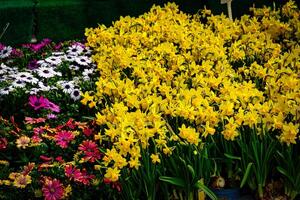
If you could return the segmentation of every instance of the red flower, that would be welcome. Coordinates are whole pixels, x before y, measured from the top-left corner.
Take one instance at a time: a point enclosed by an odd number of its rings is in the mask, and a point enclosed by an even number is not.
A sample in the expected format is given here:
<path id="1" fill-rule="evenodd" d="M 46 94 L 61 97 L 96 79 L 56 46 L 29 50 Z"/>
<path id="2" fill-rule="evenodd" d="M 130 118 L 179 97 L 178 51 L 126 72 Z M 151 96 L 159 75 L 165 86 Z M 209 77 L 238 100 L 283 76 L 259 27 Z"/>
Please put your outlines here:
<path id="1" fill-rule="evenodd" d="M 89 128 L 84 128 L 83 132 L 85 136 L 86 134 L 87 137 L 92 135 L 93 133 L 93 129 Z"/>
<path id="2" fill-rule="evenodd" d="M 100 159 L 100 152 L 96 143 L 92 141 L 88 140 L 84 141 L 80 145 L 78 149 L 82 151 L 85 155 L 84 157 L 85 161 L 94 162 L 95 162 L 96 159 Z"/>
<path id="3" fill-rule="evenodd" d="M 62 148 L 66 148 L 68 147 L 68 143 L 74 139 L 75 137 L 75 136 L 72 132 L 68 131 L 63 131 L 59 132 L 54 136 L 56 143 L 57 141 L 57 145 L 58 145 Z"/>
<path id="4" fill-rule="evenodd" d="M 65 126 L 66 126 L 71 129 L 75 129 L 75 124 L 73 119 L 72 118 L 67 121 Z"/>
<path id="5" fill-rule="evenodd" d="M 65 175 L 72 180 L 76 181 L 77 182 L 84 183 L 82 184 L 86 185 L 90 184 L 90 180 L 94 178 L 96 176 L 87 174 L 86 170 L 84 168 L 81 172 L 79 169 L 77 169 L 71 165 L 67 165 L 65 168 Z"/>
<path id="6" fill-rule="evenodd" d="M 43 196 L 44 196 L 46 200 L 56 200 L 61 199 L 63 198 L 64 190 L 63 186 L 60 182 L 60 181 L 56 179 L 50 180 L 52 179 L 46 179 L 42 188 Z"/>
<path id="7" fill-rule="evenodd" d="M 78 182 L 80 182 L 84 184 L 84 185 L 88 185 L 90 184 L 90 180 L 91 180 L 96 177 L 93 175 L 91 175 L 87 174 L 86 170 L 84 168 L 81 173 L 81 175 L 78 180 Z"/>
<path id="8" fill-rule="evenodd" d="M 75 180 L 79 180 L 82 174 L 81 173 L 79 169 L 77 169 L 71 165 L 67 165 L 65 168 L 65 175 L 72 180 L 72 179 Z"/>
<path id="9" fill-rule="evenodd" d="M 8 143 L 6 138 L 0 138 L 0 150 L 4 150 L 8 147 L 7 146 Z"/>

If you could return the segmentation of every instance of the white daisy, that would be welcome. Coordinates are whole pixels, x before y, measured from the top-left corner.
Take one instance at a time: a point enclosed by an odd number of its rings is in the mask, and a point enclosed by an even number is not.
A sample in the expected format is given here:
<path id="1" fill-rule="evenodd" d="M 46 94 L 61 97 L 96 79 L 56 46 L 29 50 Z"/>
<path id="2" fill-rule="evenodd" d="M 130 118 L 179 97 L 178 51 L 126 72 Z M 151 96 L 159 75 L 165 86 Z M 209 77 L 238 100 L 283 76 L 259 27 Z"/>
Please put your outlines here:
<path id="1" fill-rule="evenodd" d="M 88 56 L 90 56 L 92 53 L 92 51 L 87 47 L 82 51 L 83 55 Z"/>
<path id="2" fill-rule="evenodd" d="M 49 62 L 48 64 L 45 60 L 38 60 L 37 63 L 39 65 L 42 67 L 46 65 L 47 66 L 49 66 Z"/>
<path id="3" fill-rule="evenodd" d="M 8 46 L 6 47 L 5 47 L 1 50 L 0 51 L 0 58 L 6 58 L 10 56 L 13 49 L 11 48 L 13 47 Z"/>
<path id="4" fill-rule="evenodd" d="M 10 68 L 8 66 L 3 63 L 1 63 L 0 68 L 1 69 L 5 69 Z"/>
<path id="5" fill-rule="evenodd" d="M 40 77 L 47 78 L 51 78 L 56 76 L 57 75 L 57 71 L 56 73 L 53 68 L 49 67 L 41 67 L 36 70 L 36 71 Z"/>
<path id="6" fill-rule="evenodd" d="M 78 71 L 80 69 L 79 66 L 75 65 L 70 65 L 69 68 L 71 71 Z"/>
<path id="7" fill-rule="evenodd" d="M 73 90 L 70 95 L 73 100 L 76 101 L 80 99 L 81 98 L 80 91 L 80 90 L 76 88 L 76 89 Z"/>
<path id="8" fill-rule="evenodd" d="M 33 78 L 33 75 L 31 73 L 27 72 L 19 72 L 19 73 L 15 75 L 16 79 L 24 81 L 27 80 L 28 76 L 29 77 Z"/>
<path id="9" fill-rule="evenodd" d="M 64 93 L 66 93 L 71 94 L 74 89 L 74 85 L 72 81 L 64 83 L 61 85 Z"/>
<path id="10" fill-rule="evenodd" d="M 35 84 L 36 84 L 40 81 L 36 78 L 34 77 L 29 77 L 31 76 L 27 77 L 24 81 L 28 83 Z"/>
<path id="11" fill-rule="evenodd" d="M 31 88 L 29 92 L 28 90 L 27 93 L 30 93 L 32 95 L 37 95 L 41 90 L 37 88 Z"/>
<path id="12" fill-rule="evenodd" d="M 0 75 L 3 75 L 7 73 L 7 69 L 0 69 Z"/>
<path id="13" fill-rule="evenodd" d="M 84 49 L 83 47 L 77 44 L 70 46 L 67 51 L 68 54 L 71 55 L 78 55 L 82 53 Z"/>
<path id="14" fill-rule="evenodd" d="M 21 80 L 16 80 L 12 82 L 12 86 L 15 88 L 24 88 L 26 86 L 26 82 Z"/>
<path id="15" fill-rule="evenodd" d="M 79 65 L 86 66 L 87 66 L 92 63 L 91 59 L 89 57 L 85 56 L 80 56 L 75 58 L 75 62 L 79 64 Z"/>
<path id="16" fill-rule="evenodd" d="M 14 91 L 14 88 L 10 86 L 8 87 L 7 87 L 0 89 L 0 95 L 7 95 L 11 92 Z"/>
<path id="17" fill-rule="evenodd" d="M 38 82 L 39 90 L 42 91 L 48 91 L 52 88 L 50 86 L 46 85 L 42 82 L 40 82 L 42 81 Z"/>
<path id="18" fill-rule="evenodd" d="M 65 53 L 63 52 L 52 52 L 52 56 L 56 57 L 60 57 L 61 58 L 65 56 Z"/>
<path id="19" fill-rule="evenodd" d="M 65 55 L 62 59 L 66 61 L 72 62 L 75 61 L 75 56 L 73 55 Z"/>
<path id="20" fill-rule="evenodd" d="M 61 64 L 62 63 L 62 59 L 59 57 L 53 56 L 51 56 L 47 58 L 46 57 L 45 61 L 51 64 L 56 66 Z"/>

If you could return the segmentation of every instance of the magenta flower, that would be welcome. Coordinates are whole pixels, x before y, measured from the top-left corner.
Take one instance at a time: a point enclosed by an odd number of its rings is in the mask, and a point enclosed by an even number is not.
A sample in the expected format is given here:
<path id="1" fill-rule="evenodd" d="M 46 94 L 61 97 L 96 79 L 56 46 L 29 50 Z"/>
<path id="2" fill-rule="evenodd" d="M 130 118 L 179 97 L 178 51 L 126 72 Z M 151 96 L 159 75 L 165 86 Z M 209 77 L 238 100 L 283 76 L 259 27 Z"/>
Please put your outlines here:
<path id="1" fill-rule="evenodd" d="M 47 108 L 54 112 L 55 112 L 59 113 L 60 111 L 60 107 L 57 105 L 49 101 L 48 100 L 48 104 Z"/>
<path id="2" fill-rule="evenodd" d="M 46 179 L 44 184 L 42 188 L 43 196 L 44 196 L 46 200 L 57 200 L 62 199 L 64 194 L 64 190 L 63 186 L 60 182 L 59 180 L 55 179 L 52 180 Z"/>
<path id="3" fill-rule="evenodd" d="M 4 49 L 5 47 L 6 46 L 0 43 L 0 51 Z"/>
<path id="4" fill-rule="evenodd" d="M 34 95 L 35 96 L 30 96 L 29 99 L 29 105 L 30 105 L 35 109 L 33 110 L 38 110 L 43 108 L 47 108 L 49 103 L 49 100 L 48 99 L 43 97 L 44 96 L 38 97 Z"/>
<path id="5" fill-rule="evenodd" d="M 31 60 L 28 64 L 27 67 L 27 68 L 31 70 L 36 69 L 39 67 L 36 59 Z"/>
<path id="6" fill-rule="evenodd" d="M 57 119 L 57 115 L 50 113 L 52 114 L 48 114 L 47 116 L 47 119 Z"/>
<path id="7" fill-rule="evenodd" d="M 44 108 L 44 109 L 48 109 L 54 112 L 60 112 L 60 107 L 57 105 L 51 102 L 46 98 L 42 96 L 38 97 L 34 95 L 35 96 L 30 96 L 29 99 L 29 105 L 30 105 L 35 109 L 33 110 L 38 110 Z"/>
<path id="8" fill-rule="evenodd" d="M 95 142 L 88 140 L 86 140 L 81 143 L 78 149 L 84 152 L 84 157 L 85 161 L 88 161 L 94 163 L 96 159 L 100 159 L 100 157 L 101 155 L 97 145 Z"/>
<path id="9" fill-rule="evenodd" d="M 54 137 L 57 144 L 58 145 L 62 148 L 67 148 L 70 141 L 71 142 L 75 137 L 75 136 L 72 132 L 68 131 L 61 131 L 57 133 Z"/>
<path id="10" fill-rule="evenodd" d="M 75 180 L 80 180 L 80 179 L 82 175 L 79 169 L 77 169 L 71 165 L 67 165 L 66 167 L 65 165 L 65 175 L 72 180 L 72 179 Z"/>

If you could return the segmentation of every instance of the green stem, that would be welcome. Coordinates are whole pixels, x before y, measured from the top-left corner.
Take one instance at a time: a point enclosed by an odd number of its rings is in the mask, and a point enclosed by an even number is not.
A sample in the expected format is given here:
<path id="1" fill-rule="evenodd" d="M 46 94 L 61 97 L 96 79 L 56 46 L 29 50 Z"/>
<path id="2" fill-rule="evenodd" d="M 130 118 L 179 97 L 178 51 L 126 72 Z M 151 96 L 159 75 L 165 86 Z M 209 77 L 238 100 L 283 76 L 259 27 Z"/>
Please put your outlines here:
<path id="1" fill-rule="evenodd" d="M 262 184 L 258 184 L 258 191 L 259 199 L 263 199 L 264 194 Z"/>
<path id="2" fill-rule="evenodd" d="M 298 192 L 296 191 L 291 191 L 289 197 L 290 195 L 291 200 L 294 200 L 298 194 Z"/>
<path id="3" fill-rule="evenodd" d="M 194 199 L 193 196 L 193 191 L 192 191 L 188 193 L 188 200 L 193 200 Z"/>

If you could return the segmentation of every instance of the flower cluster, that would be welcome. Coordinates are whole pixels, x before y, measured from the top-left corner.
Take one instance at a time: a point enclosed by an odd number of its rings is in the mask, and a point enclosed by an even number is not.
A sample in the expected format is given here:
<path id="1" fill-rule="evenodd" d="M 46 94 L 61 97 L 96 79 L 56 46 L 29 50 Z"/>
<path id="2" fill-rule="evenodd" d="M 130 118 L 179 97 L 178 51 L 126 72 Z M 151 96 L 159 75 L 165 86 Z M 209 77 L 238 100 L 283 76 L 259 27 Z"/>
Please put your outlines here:
<path id="1" fill-rule="evenodd" d="M 92 74 L 95 73 L 95 67 L 90 58 L 91 54 L 91 50 L 78 42 L 56 45 L 51 43 L 51 40 L 46 39 L 41 42 L 36 44 L 30 44 L 22 45 L 22 49 L 13 49 L 12 47 L 1 45 L 0 50 L 0 100 L 6 98 L 9 94 L 22 93 L 24 96 L 24 92 L 31 95 L 46 94 L 50 92 L 57 93 L 63 92 L 65 94 L 75 101 L 79 100 L 81 91 L 80 88 L 82 88 L 84 84 L 88 85 Z M 20 57 L 33 57 L 28 62 L 27 68 L 24 68 L 24 62 L 15 62 L 13 51 L 25 52 Z"/>
<path id="2" fill-rule="evenodd" d="M 252 129 L 261 135 L 274 133 L 282 143 L 295 144 L 298 140 L 300 108 L 299 49 L 300 30 L 299 11 L 293 2 L 289 2 L 279 11 L 275 11 L 270 8 L 255 9 L 252 17 L 248 15 L 242 16 L 240 20 L 231 21 L 223 15 L 215 16 L 204 10 L 204 18 L 199 15 L 192 16 L 182 13 L 174 3 L 169 3 L 163 7 L 153 6 L 149 12 L 136 18 L 122 17 L 110 27 L 100 26 L 93 29 L 86 29 L 87 43 L 96 53 L 91 57 L 98 65 L 98 70 L 101 75 L 96 83 L 96 89 L 85 93 L 81 102 L 86 105 L 97 108 L 96 122 L 102 128 L 97 137 L 101 142 L 107 141 L 113 144 L 107 150 L 102 162 L 107 168 L 105 177 L 113 181 L 117 180 L 123 167 L 138 168 L 142 149 L 149 149 L 153 144 L 158 153 L 170 155 L 178 142 L 199 145 L 206 140 L 208 136 L 222 134 L 226 140 L 235 140 L 245 128 Z M 153 156 L 154 162 L 159 160 Z"/>
<path id="3" fill-rule="evenodd" d="M 100 146 L 93 140 L 96 130 L 92 122 L 80 122 L 70 119 L 64 123 L 61 123 L 55 126 L 51 125 L 51 120 L 44 118 L 37 118 L 27 117 L 25 122 L 26 128 L 22 129 L 14 122 L 13 118 L 10 120 L 0 118 L 0 128 L 5 131 L 0 133 L 0 151 L 1 155 L 5 154 L 0 163 L 1 167 L 0 172 L 0 187 L 3 192 L 14 188 L 21 189 L 29 195 L 37 197 L 43 196 L 46 200 L 56 200 L 66 198 L 76 197 L 73 193 L 77 187 L 87 186 L 94 189 L 100 193 L 100 183 L 102 183 L 103 179 L 98 172 L 97 167 L 97 161 L 101 160 Z M 10 168 L 2 167 L 4 165 Z"/>

